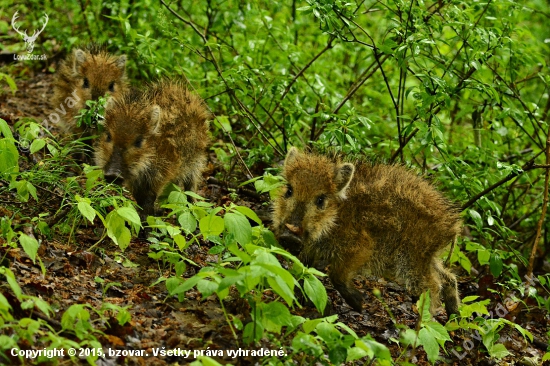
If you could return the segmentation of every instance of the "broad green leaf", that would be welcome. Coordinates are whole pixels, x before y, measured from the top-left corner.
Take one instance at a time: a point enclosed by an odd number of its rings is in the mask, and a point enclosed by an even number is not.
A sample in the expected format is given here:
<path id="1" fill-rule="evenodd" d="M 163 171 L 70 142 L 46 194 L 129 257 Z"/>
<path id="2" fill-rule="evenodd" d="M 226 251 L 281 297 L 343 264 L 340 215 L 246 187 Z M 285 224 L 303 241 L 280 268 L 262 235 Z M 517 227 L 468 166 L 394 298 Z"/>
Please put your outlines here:
<path id="1" fill-rule="evenodd" d="M 503 268 L 503 263 L 501 257 L 496 253 L 492 253 L 490 259 L 490 269 L 491 273 L 494 277 L 498 277 L 501 273 Z"/>
<path id="2" fill-rule="evenodd" d="M 468 211 L 470 215 L 470 216 L 473 220 L 478 228 L 479 229 L 481 229 L 483 226 L 483 221 L 481 215 L 476 211 L 472 209 L 469 209 Z"/>
<path id="3" fill-rule="evenodd" d="M 316 328 L 318 324 L 322 322 L 323 320 L 322 318 L 318 318 L 320 319 L 307 320 L 304 322 L 302 326 L 305 333 L 309 334 L 310 333 Z"/>
<path id="4" fill-rule="evenodd" d="M 353 347 L 348 350 L 346 361 L 347 362 L 355 361 L 361 359 L 361 358 L 369 356 L 369 358 L 373 357 L 368 355 L 370 354 L 369 353 L 360 347 Z"/>
<path id="5" fill-rule="evenodd" d="M 355 341 L 357 347 L 359 347 L 366 351 L 371 355 L 372 354 L 380 360 L 392 360 L 391 354 L 388 348 L 384 345 L 376 341 L 369 336 L 367 336 Z M 373 356 L 368 356 L 371 357 Z"/>
<path id="6" fill-rule="evenodd" d="M 7 139 L 0 139 L 0 177 L 11 180 L 11 177 L 4 177 L 7 176 L 11 176 L 19 171 L 19 153 L 13 142 Z"/>
<path id="7" fill-rule="evenodd" d="M 14 139 L 10 128 L 6 121 L 4 119 L 0 118 L 0 131 L 5 138 L 12 140 Z"/>
<path id="8" fill-rule="evenodd" d="M 185 237 L 180 234 L 178 234 L 173 236 L 173 239 L 176 244 L 181 251 L 187 247 L 187 243 L 185 239 Z"/>
<path id="9" fill-rule="evenodd" d="M 181 278 L 171 277 L 167 279 L 166 278 L 165 285 L 166 287 L 168 292 L 172 295 L 173 295 L 173 292 L 182 282 Z"/>
<path id="10" fill-rule="evenodd" d="M 345 348 L 341 346 L 336 347 L 329 350 L 329 359 L 333 364 L 338 365 L 346 361 L 347 355 L 347 348 Z"/>
<path id="11" fill-rule="evenodd" d="M 96 215 L 96 211 L 93 209 L 89 203 L 82 201 L 78 202 L 77 206 L 82 215 L 88 219 L 92 224 Z"/>
<path id="12" fill-rule="evenodd" d="M 253 342 L 257 342 L 262 338 L 264 331 L 264 329 L 261 323 L 253 321 L 245 325 L 243 332 L 243 339 L 245 343 L 249 344 Z"/>
<path id="13" fill-rule="evenodd" d="M 119 215 L 128 221 L 141 227 L 141 221 L 139 215 L 133 207 L 121 207 L 116 210 L 116 211 Z"/>
<path id="14" fill-rule="evenodd" d="M 488 348 L 489 354 L 490 356 L 498 359 L 503 358 L 509 355 L 510 355 L 510 353 L 503 344 L 494 344 L 489 350 Z"/>
<path id="15" fill-rule="evenodd" d="M 289 310 L 286 306 L 279 302 L 272 302 L 263 305 L 262 311 L 264 328 L 268 331 L 273 332 L 280 334 L 282 326 L 290 325 L 292 320 L 291 315 Z"/>
<path id="16" fill-rule="evenodd" d="M 210 214 L 210 215 L 203 217 L 199 222 L 199 227 L 203 237 L 216 236 L 220 235 L 223 231 L 225 226 L 224 221 L 221 217 L 214 215 Z"/>
<path id="17" fill-rule="evenodd" d="M 201 278 L 196 275 L 188 279 L 183 283 L 174 288 L 170 291 L 169 290 L 170 295 L 175 295 L 180 294 L 186 292 L 195 286 Z"/>
<path id="18" fill-rule="evenodd" d="M 197 290 L 202 293 L 202 299 L 204 299 L 214 293 L 218 288 L 218 284 L 212 281 L 204 279 L 200 279 L 202 280 L 199 280 L 196 286 L 197 286 Z"/>
<path id="19" fill-rule="evenodd" d="M 8 283 L 11 289 L 14 293 L 16 297 L 19 301 L 22 301 L 22 291 L 17 281 L 16 280 L 14 275 L 12 271 L 6 268 L 4 268 L 0 267 L 0 268 L 5 276 Z"/>
<path id="20" fill-rule="evenodd" d="M 182 276 L 186 269 L 186 265 L 184 261 L 178 261 L 180 262 L 176 263 L 175 268 L 176 276 L 180 277 L 181 276 Z"/>
<path id="21" fill-rule="evenodd" d="M 233 234 L 238 243 L 245 245 L 251 243 L 252 239 L 252 229 L 250 224 L 247 218 L 243 214 L 230 212 L 225 215 L 224 219 L 225 227 L 229 233 Z"/>
<path id="22" fill-rule="evenodd" d="M 194 232 L 196 230 L 197 226 L 197 221 L 193 215 L 190 211 L 186 211 L 179 215 L 178 220 L 179 223 L 181 227 L 185 232 L 190 234 Z"/>
<path id="23" fill-rule="evenodd" d="M 286 302 L 288 306 L 291 306 L 295 297 L 293 291 L 281 277 L 278 276 L 274 277 L 268 277 L 268 284 L 273 288 L 274 292 L 281 296 Z"/>
<path id="24" fill-rule="evenodd" d="M 312 275 L 307 275 L 304 280 L 304 288 L 305 292 L 308 297 L 314 304 L 318 311 L 323 315 L 328 299 L 325 287 L 323 285 L 316 277 Z"/>
<path id="25" fill-rule="evenodd" d="M 433 363 L 437 360 L 439 352 L 439 345 L 436 340 L 436 338 L 425 328 L 423 328 L 419 331 L 418 336 L 419 344 L 422 345 L 427 354 L 429 362 Z"/>
<path id="26" fill-rule="evenodd" d="M 263 223 L 262 222 L 254 211 L 247 207 L 243 206 L 236 206 L 235 208 L 236 210 L 252 220 L 261 225 Z"/>
<path id="27" fill-rule="evenodd" d="M 23 249 L 28 256 L 32 259 L 33 263 L 35 263 L 39 244 L 36 239 L 27 235 L 23 233 L 20 236 L 20 242 Z"/>
<path id="28" fill-rule="evenodd" d="M 451 341 L 451 339 L 447 331 L 444 326 L 437 322 L 433 321 L 429 321 L 429 322 L 425 324 L 425 329 L 437 339 L 439 340 L 446 341 Z"/>
<path id="29" fill-rule="evenodd" d="M 33 141 L 30 147 L 30 153 L 33 154 L 40 150 L 46 145 L 46 141 L 44 139 L 38 138 Z"/>

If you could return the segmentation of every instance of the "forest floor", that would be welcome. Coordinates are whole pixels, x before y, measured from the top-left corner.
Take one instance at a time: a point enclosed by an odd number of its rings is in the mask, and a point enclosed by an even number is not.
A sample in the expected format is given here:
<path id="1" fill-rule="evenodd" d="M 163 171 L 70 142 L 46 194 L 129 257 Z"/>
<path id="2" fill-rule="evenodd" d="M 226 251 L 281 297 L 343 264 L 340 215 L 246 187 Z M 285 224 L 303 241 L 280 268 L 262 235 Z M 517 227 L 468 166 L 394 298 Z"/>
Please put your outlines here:
<path id="1" fill-rule="evenodd" d="M 88 250 L 101 236 L 101 228 L 89 225 L 76 228 L 73 237 L 62 236 L 54 229 L 50 238 L 34 233 L 41 241 L 39 255 L 47 271 L 44 277 L 38 263 L 34 264 L 21 248 L 14 249 L 4 246 L 0 238 L 0 254 L 14 273 L 24 293 L 40 297 L 49 302 L 58 312 L 55 317 L 46 320 L 54 330 L 61 330 L 61 315 L 71 304 L 88 304 L 98 309 L 104 301 L 129 308 L 132 318 L 125 326 L 119 326 L 115 319 L 94 325 L 104 332 L 99 339 L 105 349 L 146 350 L 148 357 L 124 357 L 108 356 L 98 360 L 97 365 L 135 364 L 147 365 L 186 364 L 194 360 L 192 352 L 189 358 L 152 356 L 155 349 L 216 350 L 264 348 L 271 348 L 267 340 L 261 345 L 248 346 L 235 339 L 215 294 L 201 301 L 201 294 L 195 289 L 188 291 L 183 302 L 168 296 L 164 284 L 152 285 L 160 276 L 169 277 L 156 261 L 148 257 L 149 243 L 144 239 L 134 237 L 123 255 L 134 265 L 120 260 L 120 249 L 107 238 L 93 249 Z M 531 332 L 536 340 L 532 343 L 526 342 L 518 331 L 506 326 L 500 333 L 499 343 L 503 343 L 512 354 L 498 361 L 489 358 L 479 336 L 462 330 L 451 332 L 452 342 L 446 342 L 446 354 L 441 352 L 442 360 L 436 364 L 465 365 L 538 365 L 548 345 L 547 333 L 550 321 L 548 314 L 530 302 L 504 302 L 509 293 L 489 275 L 486 268 L 477 268 L 477 277 L 455 268 L 459 275 L 459 290 L 462 297 L 473 295 L 491 299 L 489 309 L 496 315 L 500 314 Z M 358 278 L 355 285 L 363 292 L 366 304 L 361 314 L 349 308 L 327 279 L 322 279 L 328 290 L 331 312 L 339 315 L 339 319 L 361 336 L 369 334 L 389 348 L 394 359 L 406 360 L 417 365 L 428 365 L 426 354 L 421 348 L 402 354 L 402 348 L 391 340 L 399 337 L 398 323 L 413 329 L 419 316 L 414 301 L 404 288 L 394 283 L 374 278 Z M 53 74 L 31 72 L 17 80 L 17 91 L 14 96 L 6 88 L 0 95 L 0 116 L 11 126 L 22 117 L 29 117 L 42 122 L 54 109 L 49 102 L 52 95 Z M 12 192 L 4 189 L 0 199 L 0 216 L 13 217 L 14 222 L 32 229 L 30 219 L 41 213 L 55 214 L 62 202 L 59 193 L 39 190 L 39 202 L 19 203 Z M 214 204 L 226 203 L 235 198 L 223 183 L 207 178 L 221 169 L 212 156 L 209 172 L 205 176 L 205 182 L 198 193 Z M 207 254 L 211 245 L 207 242 L 186 248 L 185 255 L 199 266 L 189 265 L 184 277 L 190 277 L 208 263 L 217 261 L 217 255 Z M 250 320 L 250 307 L 235 291 L 224 302 L 226 311 L 238 317 L 245 323 Z M 268 197 L 237 191 L 236 204 L 249 207 L 257 211 L 265 210 Z M 16 319 L 32 315 L 21 308 L 7 286 L 3 283 L 0 290 L 13 306 Z M 216 359 L 223 364 L 254 365 L 261 361 L 253 357 L 225 357 Z M 313 307 L 291 310 L 294 314 L 312 318 L 320 316 Z M 94 280 L 98 276 L 107 283 L 118 282 L 103 292 L 103 286 Z M 447 320 L 447 315 L 442 311 L 435 319 L 444 325 Z M 374 288 L 381 290 L 381 301 L 372 294 Z M 263 295 L 268 299 L 273 295 L 267 290 Z M 264 214 L 265 224 L 269 228 L 268 215 Z M 35 311 L 32 316 L 42 316 Z"/>

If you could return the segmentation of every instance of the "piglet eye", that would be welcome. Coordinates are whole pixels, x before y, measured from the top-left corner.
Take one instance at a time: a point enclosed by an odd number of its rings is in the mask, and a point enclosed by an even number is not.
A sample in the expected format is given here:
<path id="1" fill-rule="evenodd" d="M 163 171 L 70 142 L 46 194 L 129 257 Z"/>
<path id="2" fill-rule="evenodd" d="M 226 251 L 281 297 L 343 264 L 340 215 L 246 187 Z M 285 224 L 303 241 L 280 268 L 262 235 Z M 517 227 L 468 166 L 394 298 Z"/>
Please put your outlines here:
<path id="1" fill-rule="evenodd" d="M 83 84 L 83 88 L 88 88 L 90 87 L 89 82 L 90 81 L 86 78 L 84 78 Z"/>
<path id="2" fill-rule="evenodd" d="M 108 132 L 106 132 L 106 137 L 105 141 L 107 142 L 111 142 L 111 134 Z"/>
<path id="3" fill-rule="evenodd" d="M 108 86 L 110 92 L 114 92 L 114 86 L 115 82 L 114 81 L 110 83 L 109 86 L 109 88 Z"/>
<path id="4" fill-rule="evenodd" d="M 290 198 L 292 196 L 293 192 L 292 188 L 289 184 L 287 187 L 287 190 L 284 197 L 286 198 Z"/>
<path id="5" fill-rule="evenodd" d="M 316 201 L 316 205 L 317 205 L 319 209 L 323 209 L 326 198 L 324 195 L 320 195 L 322 196 L 317 197 Z"/>
<path id="6" fill-rule="evenodd" d="M 137 148 L 141 148 L 143 140 L 143 137 L 139 136 L 141 137 L 139 137 L 135 140 L 134 145 Z"/>

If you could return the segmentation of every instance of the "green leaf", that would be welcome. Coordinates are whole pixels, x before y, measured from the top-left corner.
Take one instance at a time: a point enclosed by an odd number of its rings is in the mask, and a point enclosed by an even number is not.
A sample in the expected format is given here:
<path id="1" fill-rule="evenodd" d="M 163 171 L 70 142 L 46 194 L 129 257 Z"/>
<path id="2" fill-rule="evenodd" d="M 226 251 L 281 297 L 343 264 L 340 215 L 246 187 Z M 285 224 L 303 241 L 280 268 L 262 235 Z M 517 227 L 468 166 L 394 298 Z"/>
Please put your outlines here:
<path id="1" fill-rule="evenodd" d="M 7 139 L 0 139 L 0 176 L 9 175 L 19 172 L 18 159 L 19 161 L 19 155 L 18 151 L 13 142 Z M 5 179 L 9 179 L 11 182 L 11 178 L 6 177 Z"/>
<path id="2" fill-rule="evenodd" d="M 193 276 L 185 281 L 185 282 L 170 290 L 169 291 L 170 295 L 177 295 L 186 292 L 192 288 L 198 283 L 201 278 L 197 276 Z"/>
<path id="3" fill-rule="evenodd" d="M 176 276 L 180 277 L 181 276 L 182 276 L 186 269 L 186 265 L 184 261 L 178 261 L 180 262 L 176 263 L 175 268 Z"/>
<path id="4" fill-rule="evenodd" d="M 310 333 L 316 328 L 318 324 L 322 322 L 323 320 L 322 318 L 318 318 L 320 319 L 307 320 L 304 322 L 302 326 L 305 333 L 309 334 Z"/>
<path id="5" fill-rule="evenodd" d="M 82 215 L 88 219 L 92 224 L 96 215 L 96 211 L 93 209 L 89 203 L 82 201 L 78 202 L 77 206 Z"/>
<path id="6" fill-rule="evenodd" d="M 429 321 L 429 322 L 425 324 L 425 329 L 437 339 L 439 340 L 446 341 L 451 341 L 451 339 L 447 331 L 444 326 L 437 322 L 433 321 Z"/>
<path id="7" fill-rule="evenodd" d="M 291 325 L 292 319 L 289 309 L 286 306 L 279 302 L 272 302 L 263 305 L 262 311 L 264 328 L 268 331 L 280 334 L 282 326 Z"/>
<path id="8" fill-rule="evenodd" d="M 199 227 L 202 234 L 205 238 L 212 236 L 219 236 L 223 232 L 224 228 L 224 220 L 220 217 L 212 214 L 212 213 L 207 216 L 203 217 L 199 222 Z"/>
<path id="9" fill-rule="evenodd" d="M 347 349 L 343 347 L 339 346 L 340 347 L 336 347 L 329 350 L 329 360 L 334 364 L 338 365 L 346 361 L 347 355 Z"/>
<path id="10" fill-rule="evenodd" d="M 187 243 L 185 239 L 185 237 L 180 234 L 177 234 L 173 236 L 173 239 L 176 244 L 181 251 L 187 247 Z"/>
<path id="11" fill-rule="evenodd" d="M 127 248 L 130 242 L 131 238 L 131 234 L 129 229 L 125 226 L 125 222 L 123 218 L 115 211 L 111 211 L 107 216 L 105 220 L 105 225 L 107 229 L 107 234 L 121 249 L 123 251 Z"/>
<path id="12" fill-rule="evenodd" d="M 491 272 L 494 277 L 498 277 L 501 273 L 503 268 L 503 263 L 501 257 L 496 253 L 492 253 L 490 259 L 490 270 Z"/>
<path id="13" fill-rule="evenodd" d="M 257 223 L 261 225 L 263 223 L 262 222 L 254 211 L 247 207 L 243 206 L 236 206 L 235 209 L 244 215 Z"/>
<path id="14" fill-rule="evenodd" d="M 458 254 L 458 261 L 461 266 L 469 273 L 470 273 L 472 265 L 471 262 L 467 256 L 461 251 L 459 251 Z"/>
<path id="15" fill-rule="evenodd" d="M 234 235 L 236 241 L 242 245 L 250 244 L 252 240 L 252 229 L 250 224 L 247 218 L 243 214 L 230 212 L 225 215 L 224 219 L 225 227 L 229 233 Z"/>
<path id="16" fill-rule="evenodd" d="M 35 306 L 43 313 L 44 313 L 49 319 L 50 315 L 54 315 L 54 311 L 49 304 L 49 303 L 39 298 L 35 297 L 33 300 Z"/>
<path id="17" fill-rule="evenodd" d="M 499 359 L 507 356 L 511 354 L 510 353 L 503 344 L 496 344 L 494 345 L 488 349 L 489 353 L 490 356 Z"/>
<path id="18" fill-rule="evenodd" d="M 439 345 L 436 340 L 436 339 L 426 328 L 422 328 L 419 332 L 418 336 L 419 342 L 424 348 L 428 357 L 428 359 L 432 364 L 437 360 L 439 352 Z"/>
<path id="19" fill-rule="evenodd" d="M 481 229 L 483 226 L 483 221 L 481 215 L 476 211 L 472 209 L 469 209 L 468 211 L 471 217 L 475 223 L 478 229 Z"/>
<path id="20" fill-rule="evenodd" d="M 202 299 L 204 299 L 214 293 L 218 288 L 218 284 L 212 281 L 204 279 L 200 279 L 202 280 L 199 280 L 196 286 L 197 286 L 197 290 L 202 294 Z"/>
<path id="21" fill-rule="evenodd" d="M 295 298 L 293 291 L 289 287 L 286 282 L 285 282 L 278 276 L 274 277 L 268 277 L 268 283 L 276 293 L 282 297 L 290 307 Z"/>
<path id="22" fill-rule="evenodd" d="M 119 215 L 131 223 L 135 224 L 141 227 L 141 221 L 139 215 L 133 207 L 121 207 L 116 210 L 116 211 Z"/>
<path id="23" fill-rule="evenodd" d="M 323 315 L 328 299 L 325 287 L 323 285 L 315 276 L 308 274 L 304 279 L 304 288 L 305 292 L 308 297 L 314 304 L 318 311 Z"/>
<path id="24" fill-rule="evenodd" d="M 33 263 L 37 262 L 36 261 L 36 257 L 39 245 L 36 239 L 27 235 L 23 233 L 20 236 L 20 242 L 23 249 L 28 256 L 32 259 Z"/>
<path id="25" fill-rule="evenodd" d="M 13 140 L 13 135 L 9 126 L 5 120 L 0 118 L 0 131 L 4 137 L 8 139 Z"/>
<path id="26" fill-rule="evenodd" d="M 169 277 L 171 278 L 166 279 L 165 284 L 166 287 L 168 292 L 172 295 L 174 290 L 182 283 L 182 280 L 179 278 L 173 277 Z"/>
<path id="27" fill-rule="evenodd" d="M 391 354 L 388 348 L 384 345 L 376 341 L 369 336 L 367 336 L 355 341 L 356 346 L 361 348 L 369 353 L 369 355 L 372 354 L 380 360 L 392 360 Z M 368 356 L 371 357 L 373 356 Z"/>
<path id="28" fill-rule="evenodd" d="M 22 291 L 14 276 L 13 272 L 7 268 L 3 267 L 0 267 L 0 273 L 4 274 L 9 285 L 16 297 L 19 301 L 22 301 Z"/>
<path id="29" fill-rule="evenodd" d="M 197 221 L 193 215 L 190 211 L 186 211 L 179 215 L 178 220 L 179 223 L 181 227 L 185 232 L 190 234 L 194 232 L 196 230 L 197 226 Z"/>
<path id="30" fill-rule="evenodd" d="M 263 335 L 264 329 L 261 323 L 259 322 L 254 322 L 254 321 L 245 325 L 243 332 L 243 339 L 245 343 L 250 344 L 250 343 L 259 341 L 262 337 Z"/>
<path id="31" fill-rule="evenodd" d="M 464 303 L 466 303 L 474 301 L 480 297 L 476 295 L 472 296 L 468 296 L 463 298 L 461 302 Z"/>
<path id="32" fill-rule="evenodd" d="M 358 360 L 369 355 L 369 353 L 360 347 L 353 347 L 348 350 L 346 361 L 347 362 L 349 362 Z M 373 356 L 369 356 L 370 359 Z"/>
<path id="33" fill-rule="evenodd" d="M 219 363 L 213 359 L 207 356 L 199 356 L 197 359 L 199 360 L 202 366 L 221 366 L 223 365 Z"/>
<path id="34" fill-rule="evenodd" d="M 30 153 L 33 154 L 40 150 L 46 145 L 46 141 L 44 139 L 38 138 L 33 141 L 30 147 Z"/>

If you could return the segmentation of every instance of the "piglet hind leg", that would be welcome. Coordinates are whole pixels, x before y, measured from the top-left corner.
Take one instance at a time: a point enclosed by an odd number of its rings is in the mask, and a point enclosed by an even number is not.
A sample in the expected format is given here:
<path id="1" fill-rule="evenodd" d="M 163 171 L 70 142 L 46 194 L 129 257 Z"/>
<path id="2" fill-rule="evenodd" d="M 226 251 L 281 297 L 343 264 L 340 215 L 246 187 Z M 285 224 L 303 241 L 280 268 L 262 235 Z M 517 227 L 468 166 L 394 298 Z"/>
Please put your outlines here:
<path id="1" fill-rule="evenodd" d="M 459 308 L 460 301 L 458 293 L 456 276 L 443 266 L 443 265 L 439 260 L 434 263 L 434 268 L 441 280 L 442 284 L 442 293 L 443 301 L 445 305 L 445 309 L 449 318 L 453 314 L 459 315 Z"/>
<path id="2" fill-rule="evenodd" d="M 341 295 L 345 299 L 346 303 L 352 307 L 357 312 L 361 313 L 363 309 L 363 294 L 354 287 L 353 280 L 354 276 L 360 273 L 360 270 L 366 261 L 366 253 L 363 252 L 355 253 L 347 253 L 341 257 L 346 259 L 348 261 L 339 260 L 335 263 L 332 264 L 332 268 L 330 270 L 329 277 L 334 287 Z"/>

